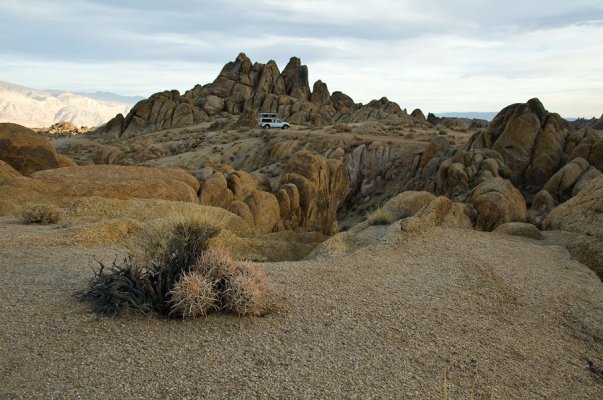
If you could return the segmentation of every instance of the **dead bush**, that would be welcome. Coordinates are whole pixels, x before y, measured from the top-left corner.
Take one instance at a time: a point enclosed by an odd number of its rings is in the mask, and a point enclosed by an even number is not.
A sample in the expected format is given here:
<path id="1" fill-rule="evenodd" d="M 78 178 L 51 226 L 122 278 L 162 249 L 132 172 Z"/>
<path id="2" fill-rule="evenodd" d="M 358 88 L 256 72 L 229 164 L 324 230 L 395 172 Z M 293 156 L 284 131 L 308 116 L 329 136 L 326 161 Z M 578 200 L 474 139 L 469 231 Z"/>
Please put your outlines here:
<path id="1" fill-rule="evenodd" d="M 54 205 L 46 204 L 34 204 L 26 206 L 22 209 L 20 215 L 23 222 L 29 224 L 37 223 L 42 224 L 52 224 L 56 223 L 61 219 L 62 215 L 62 211 Z"/>

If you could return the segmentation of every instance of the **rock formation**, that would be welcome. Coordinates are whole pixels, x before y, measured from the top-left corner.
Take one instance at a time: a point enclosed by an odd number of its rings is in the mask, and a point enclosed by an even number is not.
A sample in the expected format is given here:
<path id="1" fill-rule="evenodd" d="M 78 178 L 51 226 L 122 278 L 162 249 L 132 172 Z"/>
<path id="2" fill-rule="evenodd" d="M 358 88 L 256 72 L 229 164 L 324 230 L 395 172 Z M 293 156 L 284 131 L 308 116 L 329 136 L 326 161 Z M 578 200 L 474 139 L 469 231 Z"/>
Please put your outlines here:
<path id="1" fill-rule="evenodd" d="M 0 123 L 0 159 L 9 164 L 23 175 L 30 175 L 37 171 L 48 169 L 72 166 L 76 165 L 72 160 L 67 157 L 56 152 L 53 146 L 45 139 L 30 129 L 17 124 L 7 123 Z"/>
<path id="2" fill-rule="evenodd" d="M 597 237 L 603 240 L 603 176 L 598 176 L 590 181 L 588 185 L 574 197 L 553 209 L 547 216 L 543 223 L 543 227 L 548 230 L 563 230 Z"/>
<path id="3" fill-rule="evenodd" d="M 207 113 L 197 107 L 187 98 L 183 96 L 176 90 L 155 93 L 147 99 L 140 101 L 133 107 L 125 118 L 120 113 L 105 125 L 99 128 L 98 133 L 113 137 L 131 137 L 140 134 L 165 129 L 180 127 L 206 121 L 208 117 Z"/>
<path id="4" fill-rule="evenodd" d="M 268 191 L 270 188 L 266 178 L 260 174 L 253 175 L 241 170 L 236 170 L 226 164 L 215 168 L 207 167 L 197 172 L 201 185 L 199 192 L 199 200 L 200 204 L 216 206 L 226 209 L 241 217 L 258 233 L 268 233 L 283 230 L 278 199 Z"/>
<path id="5" fill-rule="evenodd" d="M 510 178 L 514 185 L 541 187 L 566 161 L 564 150 L 566 140 L 571 131 L 571 127 L 557 114 L 549 113 L 538 99 L 532 99 L 524 104 L 515 104 L 508 106 L 498 113 L 486 130 L 474 135 L 466 145 L 466 149 L 491 149 L 501 154 L 505 164 L 510 170 Z"/>
<path id="6" fill-rule="evenodd" d="M 399 201 L 403 209 L 412 209 L 418 199 L 429 200 L 417 212 L 409 214 L 410 215 L 400 221 L 400 227 L 403 232 L 412 233 L 419 233 L 434 226 L 468 229 L 472 228 L 472 220 L 468 214 L 468 210 L 462 204 L 454 202 L 443 196 L 434 197 L 430 199 L 423 194 L 427 192 L 410 192 L 416 195 L 405 198 L 410 202 L 405 205 L 404 201 Z"/>
<path id="7" fill-rule="evenodd" d="M 525 200 L 519 191 L 513 186 L 511 182 L 502 178 L 498 177 L 486 181 L 480 184 L 471 191 L 469 195 L 469 202 L 477 211 L 475 227 L 481 230 L 489 231 L 504 223 L 511 222 L 525 222 L 527 218 L 527 213 Z"/>
<path id="8" fill-rule="evenodd" d="M 91 166 L 80 166 L 39 171 L 28 177 L 16 177 L 0 187 L 0 215 L 13 211 L 26 202 L 38 202 L 53 203 L 60 207 L 66 207 L 76 198 L 94 196 L 120 199 L 139 198 L 159 199 L 197 203 L 197 192 L 199 188 L 199 182 L 193 176 L 181 170 L 107 165 L 93 165 Z"/>
<path id="9" fill-rule="evenodd" d="M 289 161 L 282 177 L 278 193 L 279 204 L 283 204 L 281 211 L 285 225 L 291 228 L 302 227 L 308 231 L 317 231 L 330 235 L 337 232 L 337 224 L 336 213 L 349 188 L 349 181 L 347 172 L 342 162 L 338 160 L 324 158 L 305 150 L 295 154 Z"/>
<path id="10" fill-rule="evenodd" d="M 366 105 L 355 104 L 350 97 L 340 92 L 330 93 L 326 84 L 320 80 L 315 82 L 311 91 L 308 79 L 308 68 L 296 57 L 292 57 L 282 72 L 272 59 L 265 64 L 252 62 L 243 52 L 234 61 L 226 64 L 213 82 L 205 85 L 197 85 L 182 96 L 176 90 L 158 93 L 138 103 L 125 118 L 121 113 L 99 129 L 98 133 L 115 137 L 127 137 L 153 131 L 189 125 L 204 121 L 222 112 L 233 114 L 243 114 L 251 112 L 264 112 L 277 113 L 290 122 L 296 124 L 320 126 L 340 122 L 358 122 L 377 119 L 394 121 L 412 126 L 414 120 L 395 103 L 384 98 L 370 102 Z M 249 118 L 245 116 L 243 125 L 253 125 L 248 122 Z"/>
<path id="11" fill-rule="evenodd" d="M 0 184 L 4 184 L 20 176 L 22 176 L 22 174 L 20 173 L 9 164 L 1 160 L 0 161 Z"/>

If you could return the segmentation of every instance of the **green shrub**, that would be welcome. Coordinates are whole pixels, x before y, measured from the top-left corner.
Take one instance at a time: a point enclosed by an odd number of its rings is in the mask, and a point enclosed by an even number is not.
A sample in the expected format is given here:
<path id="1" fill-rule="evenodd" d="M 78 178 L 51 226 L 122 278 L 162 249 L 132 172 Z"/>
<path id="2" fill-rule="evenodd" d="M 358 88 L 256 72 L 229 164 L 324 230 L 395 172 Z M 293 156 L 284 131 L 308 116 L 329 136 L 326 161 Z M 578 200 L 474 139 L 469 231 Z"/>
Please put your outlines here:
<path id="1" fill-rule="evenodd" d="M 29 224 L 35 223 L 44 224 L 53 224 L 58 222 L 62 218 L 62 213 L 60 209 L 52 205 L 46 204 L 33 204 L 26 207 L 22 209 L 20 214 L 23 222 Z"/>

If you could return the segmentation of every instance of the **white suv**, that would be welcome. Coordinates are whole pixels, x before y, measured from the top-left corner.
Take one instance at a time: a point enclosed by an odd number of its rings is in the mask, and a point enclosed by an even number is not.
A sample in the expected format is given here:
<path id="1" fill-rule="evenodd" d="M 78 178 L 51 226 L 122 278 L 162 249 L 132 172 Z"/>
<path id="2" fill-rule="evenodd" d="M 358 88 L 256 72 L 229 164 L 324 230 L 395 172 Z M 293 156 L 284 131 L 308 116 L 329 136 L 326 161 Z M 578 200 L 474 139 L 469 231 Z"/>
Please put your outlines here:
<path id="1" fill-rule="evenodd" d="M 259 114 L 259 127 L 266 129 L 270 128 L 274 128 L 289 129 L 289 123 L 283 121 L 275 114 Z"/>

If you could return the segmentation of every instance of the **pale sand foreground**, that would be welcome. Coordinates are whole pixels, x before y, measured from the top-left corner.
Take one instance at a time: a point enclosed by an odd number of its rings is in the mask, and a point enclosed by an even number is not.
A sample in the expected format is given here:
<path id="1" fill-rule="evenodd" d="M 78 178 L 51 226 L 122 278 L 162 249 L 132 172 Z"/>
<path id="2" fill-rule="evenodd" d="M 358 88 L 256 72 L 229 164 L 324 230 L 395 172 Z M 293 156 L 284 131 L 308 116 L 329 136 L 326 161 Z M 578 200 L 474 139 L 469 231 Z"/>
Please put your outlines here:
<path id="1" fill-rule="evenodd" d="M 99 318 L 88 312 L 88 306 L 70 297 L 92 276 L 89 266 L 95 257 L 111 261 L 119 248 L 89 249 L 68 247 L 2 246 L 0 254 L 0 398 L 495 398 L 603 398 L 603 380 L 588 370 L 588 361 L 603 367 L 603 283 L 584 266 L 572 260 L 562 248 L 538 246 L 520 238 L 469 231 L 437 229 L 393 244 L 368 247 L 349 255 L 309 261 L 262 264 L 272 282 L 276 311 L 262 318 L 242 318 L 220 315 L 194 321 L 166 320 L 155 317 Z M 0 226 L 1 235 L 12 235 L 19 225 Z"/>

